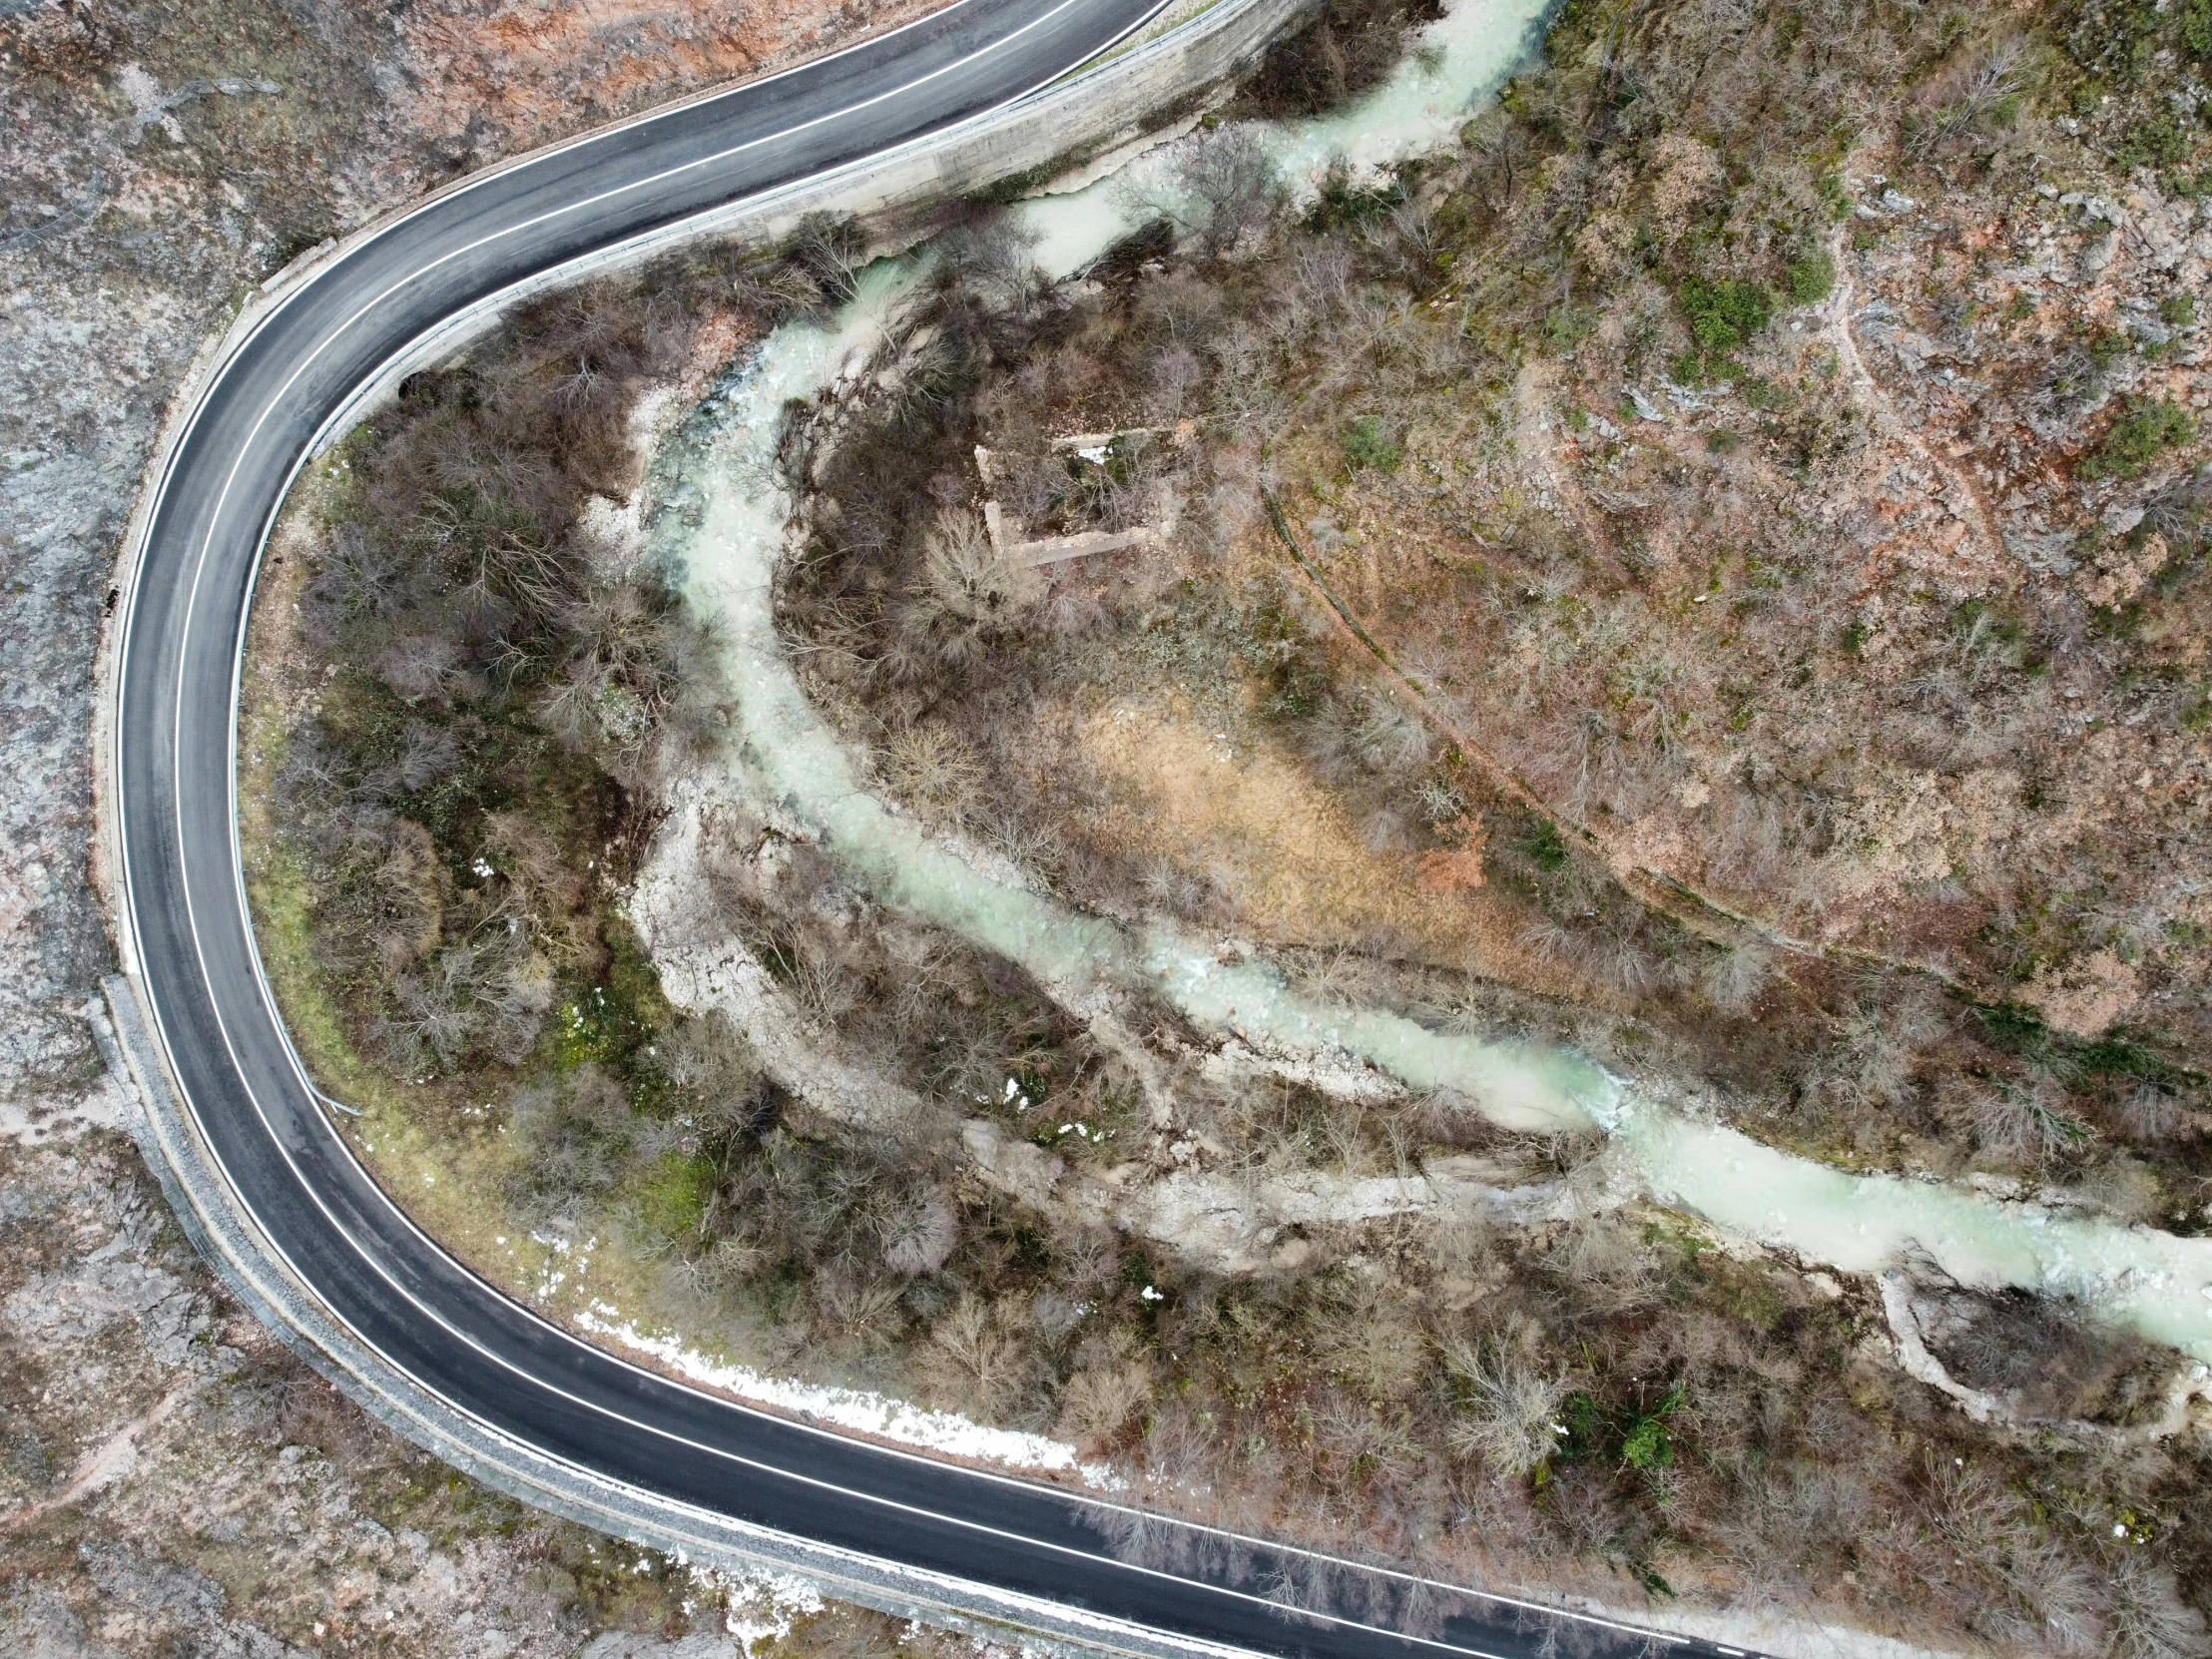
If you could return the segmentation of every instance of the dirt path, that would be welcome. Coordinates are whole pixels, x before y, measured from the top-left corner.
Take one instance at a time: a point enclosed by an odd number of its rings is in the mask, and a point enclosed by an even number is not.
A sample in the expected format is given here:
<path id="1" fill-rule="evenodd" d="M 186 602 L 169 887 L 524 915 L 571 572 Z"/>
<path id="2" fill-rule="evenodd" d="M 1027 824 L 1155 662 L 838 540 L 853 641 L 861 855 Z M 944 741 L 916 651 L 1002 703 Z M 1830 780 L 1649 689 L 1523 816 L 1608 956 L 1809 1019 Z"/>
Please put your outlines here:
<path id="1" fill-rule="evenodd" d="M 51 1495 L 0 1518 L 0 1535 L 19 1533 L 47 1515 L 67 1507 L 131 1474 L 138 1467 L 140 1439 L 172 1415 L 197 1389 L 198 1379 L 189 1376 L 166 1391 L 140 1414 L 83 1455 L 65 1484 Z"/>
<path id="2" fill-rule="evenodd" d="M 1931 447 L 1900 409 L 1863 359 L 1851 322 L 1856 287 L 1845 253 L 1849 221 L 1832 232 L 1828 246 L 1837 274 L 1822 326 L 1844 372 L 1866 407 L 1875 415 L 1879 432 L 1906 447 L 1948 485 L 1952 510 L 1982 542 L 1984 552 L 1995 562 L 2007 558 L 2004 542 L 1979 486 L 1962 468 Z M 1970 505 L 1970 514 L 1956 511 L 1959 500 Z"/>

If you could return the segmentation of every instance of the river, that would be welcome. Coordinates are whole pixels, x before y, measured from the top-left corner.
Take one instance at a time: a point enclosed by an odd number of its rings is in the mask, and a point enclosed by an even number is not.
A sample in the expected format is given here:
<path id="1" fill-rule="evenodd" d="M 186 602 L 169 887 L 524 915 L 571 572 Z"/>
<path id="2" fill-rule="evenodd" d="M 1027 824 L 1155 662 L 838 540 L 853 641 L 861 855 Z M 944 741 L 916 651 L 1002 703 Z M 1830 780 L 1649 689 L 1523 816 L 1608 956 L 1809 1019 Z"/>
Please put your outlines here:
<path id="1" fill-rule="evenodd" d="M 2212 1243 L 1998 1198 L 1938 1181 L 1850 1173 L 1756 1143 L 1663 1084 L 1616 1075 L 1578 1054 L 1437 1031 L 1386 1010 L 1311 1001 L 1261 963 L 1221 964 L 1210 943 L 1159 922 L 1138 930 L 1080 913 L 975 864 L 867 792 L 838 738 L 806 697 L 777 634 L 772 590 L 794 511 L 774 462 L 784 408 L 857 372 L 932 255 L 926 246 L 868 268 L 851 302 L 830 319 L 785 324 L 717 388 L 688 426 L 679 465 L 697 511 L 665 517 L 657 533 L 687 573 L 687 597 L 725 641 L 737 736 L 718 756 L 719 788 L 777 806 L 815 830 L 850 880 L 880 900 L 1017 962 L 1067 1006 L 1081 1012 L 1114 985 L 1165 995 L 1194 1025 L 1287 1051 L 1368 1061 L 1412 1089 L 1452 1089 L 1513 1131 L 1600 1130 L 1655 1200 L 1694 1213 L 1724 1231 L 1849 1273 L 1876 1273 L 1918 1254 L 1965 1285 L 2018 1287 L 2079 1298 L 2097 1314 L 2202 1361 L 2212 1361 Z M 1539 0 L 1458 0 L 1385 86 L 1354 107 L 1324 120 L 1254 127 L 1294 189 L 1310 185 L 1334 155 L 1368 166 L 1441 147 L 1537 46 L 1546 8 Z M 1034 237 L 1036 261 L 1055 278 L 1075 274 L 1174 195 L 1173 150 L 1155 146 L 1078 189 L 1043 193 L 1012 208 Z"/>

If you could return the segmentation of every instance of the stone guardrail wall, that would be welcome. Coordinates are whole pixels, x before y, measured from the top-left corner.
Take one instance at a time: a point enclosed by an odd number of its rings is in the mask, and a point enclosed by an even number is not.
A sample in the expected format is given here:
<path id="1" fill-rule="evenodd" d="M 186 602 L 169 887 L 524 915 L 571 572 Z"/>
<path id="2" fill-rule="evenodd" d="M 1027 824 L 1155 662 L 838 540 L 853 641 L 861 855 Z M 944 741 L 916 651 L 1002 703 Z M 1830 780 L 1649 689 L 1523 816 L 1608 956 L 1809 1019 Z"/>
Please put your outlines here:
<path id="1" fill-rule="evenodd" d="M 595 1475 L 492 1430 L 451 1407 L 359 1343 L 286 1268 L 223 1174 L 174 1087 L 149 1026 L 129 919 L 121 914 L 120 835 L 113 812 L 112 740 L 120 606 L 111 606 L 94 727 L 97 873 L 125 971 L 105 980 L 106 1005 L 86 1009 L 106 1062 L 134 1099 L 132 1132 L 190 1238 L 235 1295 L 310 1365 L 387 1425 L 488 1486 L 596 1529 L 726 1570 L 796 1574 L 834 1596 L 893 1613 L 1065 1648 L 1157 1658 L 1233 1651 L 839 1549 L 680 1504 Z M 1020 102 L 879 154 L 596 253 L 486 299 L 416 340 L 330 417 L 315 444 L 332 442 L 412 369 L 447 356 L 528 296 L 612 270 L 633 269 L 678 245 L 716 236 L 771 247 L 814 212 L 853 215 L 885 249 L 914 239 L 937 204 L 1019 180 L 1052 178 L 1133 142 L 1179 112 L 1195 112 L 1255 62 L 1269 42 L 1315 0 L 1221 0 L 1161 33 L 1119 50 Z M 227 331 L 199 352 L 149 460 L 115 580 L 127 591 L 143 553 L 153 491 L 215 372 L 266 314 L 333 259 L 420 204 L 410 204 L 344 240 L 312 250 L 252 294 Z"/>

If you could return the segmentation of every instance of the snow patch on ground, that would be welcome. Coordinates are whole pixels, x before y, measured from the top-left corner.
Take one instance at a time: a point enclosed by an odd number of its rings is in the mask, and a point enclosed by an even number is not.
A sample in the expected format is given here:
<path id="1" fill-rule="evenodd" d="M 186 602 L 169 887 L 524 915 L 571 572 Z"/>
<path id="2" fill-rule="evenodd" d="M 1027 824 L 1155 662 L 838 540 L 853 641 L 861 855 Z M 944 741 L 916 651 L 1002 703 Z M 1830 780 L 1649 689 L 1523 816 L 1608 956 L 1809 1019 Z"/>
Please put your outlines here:
<path id="1" fill-rule="evenodd" d="M 750 1655 L 758 1643 L 776 1643 L 788 1636 L 797 1620 L 821 1613 L 826 1605 L 818 1590 L 804 1579 L 785 1574 L 764 1574 L 732 1585 L 726 1606 L 725 1629 L 736 1638 L 741 1654 Z"/>
<path id="2" fill-rule="evenodd" d="M 931 1410 L 869 1391 L 821 1385 L 768 1377 L 750 1368 L 712 1361 L 673 1339 L 644 1332 L 602 1302 L 575 1316 L 579 1329 L 655 1359 L 686 1379 L 763 1406 L 924 1450 L 1027 1470 L 1075 1473 L 1092 1488 L 1109 1489 L 1122 1483 L 1109 1469 L 1082 1461 L 1073 1446 L 1040 1434 L 989 1427 L 954 1413 Z"/>
<path id="3" fill-rule="evenodd" d="M 1961 1659 L 1956 1650 L 1926 1647 L 1882 1635 L 1800 1617 L 1778 1609 L 1739 1608 L 1720 1610 L 1672 1609 L 1648 1605 L 1627 1609 L 1572 1597 L 1567 1605 L 1603 1617 L 1711 1642 L 1727 1651 L 1734 1646 L 1778 1659 Z"/>

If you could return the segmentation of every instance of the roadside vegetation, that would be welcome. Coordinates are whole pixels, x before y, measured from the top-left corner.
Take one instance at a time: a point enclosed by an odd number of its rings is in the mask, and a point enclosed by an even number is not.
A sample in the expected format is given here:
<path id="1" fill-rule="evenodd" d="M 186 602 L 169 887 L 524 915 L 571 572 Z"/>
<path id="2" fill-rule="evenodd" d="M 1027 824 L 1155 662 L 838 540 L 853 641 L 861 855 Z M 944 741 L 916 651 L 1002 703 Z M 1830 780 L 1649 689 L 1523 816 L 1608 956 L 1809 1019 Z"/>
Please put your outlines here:
<path id="1" fill-rule="evenodd" d="M 1685 3 L 1564 8 L 1535 67 L 1441 159 L 1288 199 L 1232 124 L 1186 142 L 1178 203 L 1075 281 L 1050 286 L 988 204 L 954 215 L 922 294 L 868 372 L 791 418 L 783 456 L 804 516 L 777 605 L 810 691 L 890 800 L 991 865 L 1099 915 L 1165 918 L 1316 993 L 1473 1030 L 1575 1044 L 1623 1070 L 1703 1089 L 1750 1132 L 1843 1165 L 1917 1171 L 2190 1233 L 2205 1227 L 2202 646 L 2193 302 L 2203 263 L 2159 265 L 2094 227 L 2187 207 L 2204 144 L 2171 116 L 2195 15 Z M 2170 1432 L 2174 1357 L 2096 1327 L 2085 1309 L 1923 1282 L 1905 1333 L 1877 1287 L 1732 1253 L 1686 1218 L 1625 1198 L 1599 1146 L 1501 1136 L 1461 1101 L 1318 1079 L 1207 1043 L 1163 1007 L 1068 1010 L 1016 969 L 851 890 L 828 851 L 731 807 L 704 831 L 697 885 L 764 1029 L 674 1011 L 617 910 L 667 793 L 719 727 L 701 639 L 622 529 L 638 394 L 844 285 L 858 239 L 824 223 L 784 260 L 551 301 L 405 394 L 328 469 L 258 614 L 256 899 L 292 1022 L 329 1087 L 371 1106 L 358 1138 L 440 1235 L 556 1312 L 600 1297 L 719 1356 L 891 1392 L 1074 1442 L 1163 1508 L 1484 1582 L 1807 1613 L 1938 1644 L 2139 1657 L 2203 1654 L 2212 1571 L 2201 1426 Z M 1369 83 L 1418 13 L 1335 7 L 1261 69 L 1240 108 L 1279 115 Z M 1897 1362 L 1904 1335 L 1999 1411 L 1976 1421 Z M 1021 540 L 1143 530 L 1106 553 L 1032 565 Z"/>
<path id="2" fill-rule="evenodd" d="M 726 354 L 792 307 L 826 302 L 795 266 L 747 266 L 711 249 L 632 280 L 607 282 L 530 303 L 460 359 L 405 379 L 394 401 L 319 463 L 286 508 L 256 604 L 242 762 L 249 884 L 268 962 L 292 1028 L 329 1094 L 365 1114 L 357 1133 L 382 1175 L 494 1278 L 553 1272 L 582 1227 L 576 1199 L 622 1215 L 682 1208 L 683 1179 L 663 1166 L 683 1132 L 675 1121 L 702 1083 L 683 1040 L 658 1048 L 673 1018 L 616 905 L 651 826 L 653 781 L 696 759 L 715 721 L 716 673 L 666 571 L 645 558 L 632 500 L 640 464 L 634 422 L 648 388 L 698 389 Z"/>

